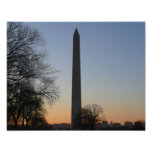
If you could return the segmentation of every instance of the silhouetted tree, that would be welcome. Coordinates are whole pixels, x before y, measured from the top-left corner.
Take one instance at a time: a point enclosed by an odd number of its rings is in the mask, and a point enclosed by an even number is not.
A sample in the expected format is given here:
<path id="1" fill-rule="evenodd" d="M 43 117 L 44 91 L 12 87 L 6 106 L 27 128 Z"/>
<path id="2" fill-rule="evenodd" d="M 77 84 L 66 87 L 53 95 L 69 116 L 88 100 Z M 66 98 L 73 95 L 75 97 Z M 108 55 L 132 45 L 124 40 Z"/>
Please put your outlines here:
<path id="1" fill-rule="evenodd" d="M 43 39 L 39 33 L 36 29 L 32 29 L 22 23 L 14 22 L 9 22 L 7 26 L 7 109 L 8 117 L 7 115 L 8 121 L 12 119 L 17 127 L 18 121 L 22 116 L 22 123 L 24 127 L 24 119 L 28 125 L 30 114 L 37 109 L 42 109 L 43 99 L 44 99 L 50 103 L 54 102 L 58 96 L 58 92 L 55 83 L 55 74 L 56 72 L 53 67 L 45 62 L 45 57 L 44 53 L 37 52 L 37 47 L 43 44 Z M 31 109 L 31 113 L 29 113 L 27 109 Z"/>
<path id="2" fill-rule="evenodd" d="M 41 127 L 46 128 L 46 127 L 48 124 L 43 114 L 40 113 L 42 112 L 36 112 L 33 116 L 31 120 L 31 126 L 35 128 L 40 128 Z"/>
<path id="3" fill-rule="evenodd" d="M 95 125 L 99 123 L 102 119 L 103 108 L 99 105 L 95 104 L 91 105 L 87 105 L 83 107 L 81 111 L 82 123 L 82 129 L 88 129 L 86 130 L 94 129 Z"/>
<path id="4" fill-rule="evenodd" d="M 27 83 L 26 85 L 22 87 L 22 89 L 20 93 L 20 106 L 21 110 L 22 124 L 23 128 L 24 126 L 24 121 L 26 121 L 26 126 L 28 126 L 33 116 L 36 112 L 41 112 L 45 111 L 43 109 L 43 102 L 41 97 L 37 95 L 37 92 L 35 91 L 33 86 L 31 85 L 33 84 Z"/>
<path id="5" fill-rule="evenodd" d="M 134 125 L 134 129 L 137 130 L 145 130 L 145 122 L 140 120 L 139 120 L 135 122 Z"/>

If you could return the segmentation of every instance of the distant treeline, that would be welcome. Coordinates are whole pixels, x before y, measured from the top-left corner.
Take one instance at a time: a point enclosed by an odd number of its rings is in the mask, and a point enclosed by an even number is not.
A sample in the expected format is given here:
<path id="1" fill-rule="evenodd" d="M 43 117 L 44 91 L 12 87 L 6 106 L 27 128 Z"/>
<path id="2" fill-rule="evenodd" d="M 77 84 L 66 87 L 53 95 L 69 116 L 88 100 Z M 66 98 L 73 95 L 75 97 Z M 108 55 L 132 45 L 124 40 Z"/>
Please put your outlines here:
<path id="1" fill-rule="evenodd" d="M 8 125 L 8 130 L 74 130 L 71 128 L 71 124 L 62 124 L 64 123 L 60 124 L 49 124 L 45 123 L 47 124 L 41 124 L 40 126 L 40 124 L 36 126 L 27 126 L 25 127 L 24 125 L 24 127 L 20 125 L 16 127 L 13 125 Z M 124 130 L 145 130 L 145 124 L 141 121 L 137 121 L 134 123 L 135 124 L 129 127 L 127 126 L 122 126 L 112 127 L 108 126 L 110 127 L 103 127 L 101 126 L 103 125 L 99 124 L 93 128 L 90 129 L 90 127 L 87 128 L 86 126 L 85 129 L 82 125 L 82 128 L 78 130 L 80 131 L 81 129 L 82 131 L 85 130 L 96 130 L 100 131 L 101 130 L 105 131 L 108 130 L 106 131 L 115 130 L 119 131 Z"/>

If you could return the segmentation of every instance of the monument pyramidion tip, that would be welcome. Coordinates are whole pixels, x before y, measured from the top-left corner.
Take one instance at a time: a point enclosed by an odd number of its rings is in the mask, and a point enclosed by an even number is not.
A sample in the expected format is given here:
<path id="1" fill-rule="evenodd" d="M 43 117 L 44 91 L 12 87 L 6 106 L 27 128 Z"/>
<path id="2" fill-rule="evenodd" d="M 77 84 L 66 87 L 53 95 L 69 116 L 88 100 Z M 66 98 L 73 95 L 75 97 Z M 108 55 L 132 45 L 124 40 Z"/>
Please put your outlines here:
<path id="1" fill-rule="evenodd" d="M 74 35 L 79 35 L 79 33 L 76 27 L 75 30 Z"/>

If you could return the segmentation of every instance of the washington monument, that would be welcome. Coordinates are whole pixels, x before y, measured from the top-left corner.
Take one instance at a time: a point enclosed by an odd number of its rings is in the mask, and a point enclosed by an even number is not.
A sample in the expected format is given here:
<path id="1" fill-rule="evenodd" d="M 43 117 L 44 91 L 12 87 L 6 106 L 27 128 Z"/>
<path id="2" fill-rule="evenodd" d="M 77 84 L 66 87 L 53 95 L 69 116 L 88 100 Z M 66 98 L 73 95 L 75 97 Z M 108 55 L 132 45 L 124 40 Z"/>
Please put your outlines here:
<path id="1" fill-rule="evenodd" d="M 81 78 L 80 61 L 80 37 L 78 32 L 76 28 L 73 36 L 73 59 L 72 76 L 72 116 L 71 121 L 72 125 L 72 129 L 81 129 Z"/>

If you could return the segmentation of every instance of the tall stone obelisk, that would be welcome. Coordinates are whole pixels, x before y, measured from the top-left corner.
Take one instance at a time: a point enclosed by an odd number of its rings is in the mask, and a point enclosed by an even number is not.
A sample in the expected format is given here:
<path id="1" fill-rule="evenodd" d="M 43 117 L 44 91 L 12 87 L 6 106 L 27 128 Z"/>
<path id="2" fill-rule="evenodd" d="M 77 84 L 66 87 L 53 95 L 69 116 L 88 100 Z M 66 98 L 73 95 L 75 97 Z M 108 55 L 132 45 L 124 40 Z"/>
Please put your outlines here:
<path id="1" fill-rule="evenodd" d="M 71 119 L 72 125 L 72 129 L 81 129 L 81 80 L 80 63 L 80 37 L 78 32 L 76 28 L 73 36 L 73 59 L 72 76 L 72 121 Z"/>

